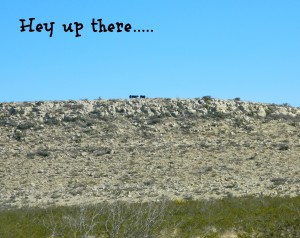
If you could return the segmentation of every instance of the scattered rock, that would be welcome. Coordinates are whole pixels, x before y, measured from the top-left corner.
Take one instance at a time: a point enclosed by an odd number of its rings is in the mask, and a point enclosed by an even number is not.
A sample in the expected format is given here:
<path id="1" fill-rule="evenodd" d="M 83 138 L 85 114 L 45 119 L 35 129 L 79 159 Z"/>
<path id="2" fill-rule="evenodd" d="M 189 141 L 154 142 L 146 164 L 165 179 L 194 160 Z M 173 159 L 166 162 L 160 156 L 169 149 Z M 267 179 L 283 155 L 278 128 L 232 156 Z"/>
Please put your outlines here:
<path id="1" fill-rule="evenodd" d="M 184 200 L 219 198 L 227 196 L 264 195 L 296 196 L 300 194 L 299 179 L 295 179 L 299 174 L 299 160 L 300 108 L 293 108 L 289 106 L 246 102 L 238 100 L 222 100 L 204 96 L 202 99 L 155 99 L 131 100 L 93 100 L 11 103 L 0 103 L 0 174 L 1 182 L 0 205 L 11 206 L 36 205 L 36 198 L 40 206 L 55 205 L 67 205 L 119 199 L 127 201 L 148 200 L 156 200 L 162 195 L 172 198 L 180 197 Z"/>

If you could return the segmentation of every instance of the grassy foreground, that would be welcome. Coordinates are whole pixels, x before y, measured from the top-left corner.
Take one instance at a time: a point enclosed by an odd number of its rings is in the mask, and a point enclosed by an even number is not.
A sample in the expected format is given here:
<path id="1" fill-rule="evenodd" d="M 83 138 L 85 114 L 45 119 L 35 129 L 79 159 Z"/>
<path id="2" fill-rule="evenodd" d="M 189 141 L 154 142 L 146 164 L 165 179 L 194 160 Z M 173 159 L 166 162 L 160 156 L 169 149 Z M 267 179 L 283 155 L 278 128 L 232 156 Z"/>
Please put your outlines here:
<path id="1" fill-rule="evenodd" d="M 55 207 L 44 209 L 40 208 L 0 209 L 0 237 L 4 238 L 9 237 L 29 237 L 110 237 L 193 237 L 221 237 L 225 238 L 244 237 L 300 237 L 300 196 L 292 198 L 286 197 L 279 198 L 263 197 L 226 198 L 221 200 L 201 201 L 170 201 L 163 199 L 159 202 L 130 204 L 121 202 L 100 204 L 87 206 Z"/>

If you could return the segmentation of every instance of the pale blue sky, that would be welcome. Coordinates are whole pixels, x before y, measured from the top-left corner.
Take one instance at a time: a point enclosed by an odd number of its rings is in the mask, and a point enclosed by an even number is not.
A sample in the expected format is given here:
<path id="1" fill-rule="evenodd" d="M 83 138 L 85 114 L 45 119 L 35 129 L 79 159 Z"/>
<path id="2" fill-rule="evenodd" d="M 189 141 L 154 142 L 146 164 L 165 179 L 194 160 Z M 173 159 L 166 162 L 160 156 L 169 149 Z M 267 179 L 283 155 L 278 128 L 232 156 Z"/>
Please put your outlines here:
<path id="1" fill-rule="evenodd" d="M 300 0 L 294 0 L 186 0 L 160 0 L 142 1 L 133 0 L 41 1 L 30 0 L 26 1 L 3 0 L 0 9 L 0 50 L 1 54 L 0 101 L 66 100 L 67 99 L 126 98 L 131 94 L 143 94 L 149 97 L 170 97 L 191 98 L 209 95 L 213 97 L 227 99 L 238 97 L 244 100 L 274 103 L 287 103 L 300 107 Z M 90 23 L 92 19 L 102 18 L 105 24 L 119 22 L 130 23 L 133 29 L 153 29 L 154 33 L 93 33 Z M 31 17 L 37 18 L 33 24 L 55 21 L 52 39 L 47 32 L 20 32 L 21 23 L 18 19 L 27 19 Z M 75 38 L 75 33 L 64 33 L 61 25 L 75 21 L 84 23 L 81 37 Z"/>

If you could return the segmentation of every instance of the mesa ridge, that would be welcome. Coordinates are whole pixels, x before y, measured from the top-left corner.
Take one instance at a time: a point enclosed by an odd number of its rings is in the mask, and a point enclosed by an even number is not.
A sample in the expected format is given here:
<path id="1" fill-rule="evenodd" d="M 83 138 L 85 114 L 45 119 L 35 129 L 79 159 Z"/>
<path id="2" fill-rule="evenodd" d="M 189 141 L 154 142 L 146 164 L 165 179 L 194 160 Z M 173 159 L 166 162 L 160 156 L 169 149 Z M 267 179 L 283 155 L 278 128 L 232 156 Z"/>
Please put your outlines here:
<path id="1" fill-rule="evenodd" d="M 298 196 L 300 192 L 300 108 L 283 105 L 245 102 L 238 100 L 224 100 L 205 97 L 194 99 L 178 99 L 156 98 L 121 100 L 83 100 L 0 103 L 0 206 L 34 206 L 67 205 L 119 200 L 133 201 L 158 200 L 162 195 L 174 199 L 209 199 L 227 196 L 244 196 L 248 195 L 261 196 Z"/>

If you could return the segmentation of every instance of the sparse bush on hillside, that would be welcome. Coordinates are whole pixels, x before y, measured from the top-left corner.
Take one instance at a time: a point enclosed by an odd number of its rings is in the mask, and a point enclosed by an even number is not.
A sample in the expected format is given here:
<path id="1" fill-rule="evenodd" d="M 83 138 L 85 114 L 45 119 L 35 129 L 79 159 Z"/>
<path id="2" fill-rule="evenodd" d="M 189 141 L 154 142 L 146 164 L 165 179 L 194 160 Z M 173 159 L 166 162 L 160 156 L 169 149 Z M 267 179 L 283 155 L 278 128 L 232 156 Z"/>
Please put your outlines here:
<path id="1" fill-rule="evenodd" d="M 155 115 L 154 115 L 150 117 L 148 123 L 148 124 L 152 125 L 157 124 L 162 122 L 162 120 L 161 116 Z"/>
<path id="2" fill-rule="evenodd" d="M 220 119 L 224 119 L 228 118 L 228 115 L 227 114 L 223 112 L 213 111 L 208 111 L 208 112 L 207 116 L 213 118 L 220 120 Z"/>
<path id="3" fill-rule="evenodd" d="M 281 106 L 286 107 L 290 107 L 292 106 L 288 103 L 284 103 L 282 104 L 281 105 Z"/>
<path id="4" fill-rule="evenodd" d="M 55 118 L 48 118 L 44 121 L 45 123 L 45 124 L 53 126 L 58 125 L 60 125 L 60 123 L 59 119 Z"/>
<path id="5" fill-rule="evenodd" d="M 47 150 L 41 148 L 36 151 L 36 155 L 43 157 L 47 157 L 50 156 L 50 152 Z"/>
<path id="6" fill-rule="evenodd" d="M 212 99 L 212 97 L 210 96 L 203 96 L 202 99 L 203 99 L 205 103 L 209 103 Z"/>
<path id="7" fill-rule="evenodd" d="M 36 154 L 34 153 L 27 153 L 26 157 L 29 159 L 34 159 L 34 158 Z"/>
<path id="8" fill-rule="evenodd" d="M 34 125 L 32 122 L 23 122 L 25 123 L 20 123 L 17 127 L 17 129 L 22 130 L 26 130 L 35 126 Z"/>
<path id="9" fill-rule="evenodd" d="M 25 134 L 26 136 L 25 132 L 18 129 L 17 128 L 14 132 L 13 137 L 14 138 L 18 141 L 23 141 L 25 138 Z"/>
<path id="10" fill-rule="evenodd" d="M 66 122 L 74 122 L 78 121 L 83 120 L 83 117 L 78 115 L 71 115 L 69 116 L 64 116 L 63 121 Z"/>
<path id="11" fill-rule="evenodd" d="M 266 117 L 266 121 L 277 120 L 290 121 L 292 123 L 297 124 L 297 122 L 300 122 L 300 115 L 295 116 L 295 117 L 290 115 L 280 114 L 270 114 L 270 112 L 268 112 Z"/>

